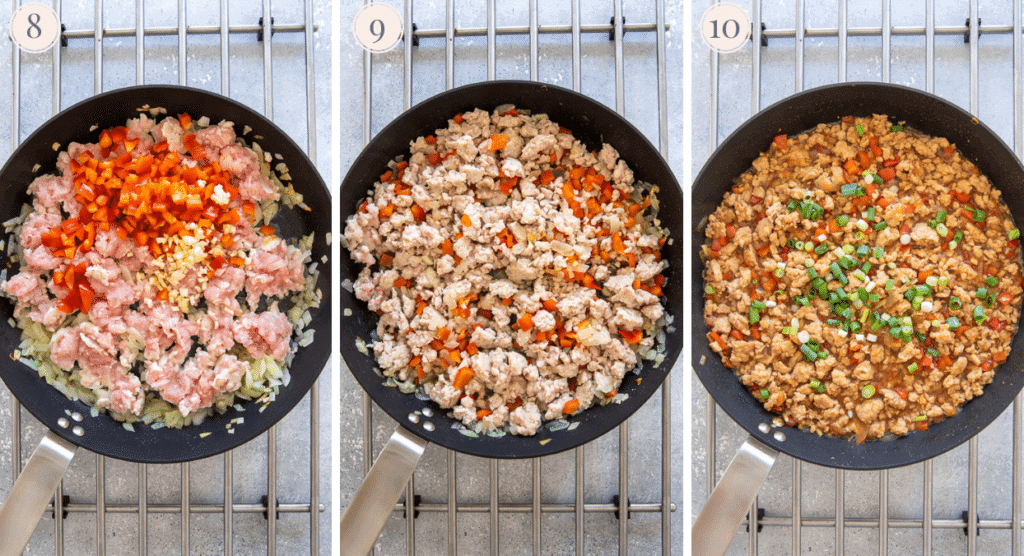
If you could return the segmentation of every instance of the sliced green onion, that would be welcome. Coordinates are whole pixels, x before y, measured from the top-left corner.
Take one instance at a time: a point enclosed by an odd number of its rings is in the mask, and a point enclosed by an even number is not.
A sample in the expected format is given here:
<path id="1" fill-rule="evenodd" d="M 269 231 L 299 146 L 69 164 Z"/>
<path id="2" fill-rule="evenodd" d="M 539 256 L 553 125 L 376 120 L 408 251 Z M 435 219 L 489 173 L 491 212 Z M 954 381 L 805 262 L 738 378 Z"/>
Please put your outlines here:
<path id="1" fill-rule="evenodd" d="M 948 277 L 943 276 L 938 278 L 937 285 L 940 288 L 945 287 L 948 283 Z"/>
<path id="2" fill-rule="evenodd" d="M 936 217 L 936 221 L 940 223 L 944 223 L 946 219 L 948 212 L 945 210 L 939 210 L 937 213 Z M 944 235 L 946 234 L 941 234 Z"/>
<path id="3" fill-rule="evenodd" d="M 765 389 L 760 389 L 760 396 L 762 400 L 766 400 L 770 397 L 770 393 L 769 390 Z"/>
<path id="4" fill-rule="evenodd" d="M 925 284 L 920 284 L 915 286 L 916 291 L 918 296 L 929 296 L 933 295 L 932 289 L 929 285 Z"/>
<path id="5" fill-rule="evenodd" d="M 760 315 L 759 311 L 755 308 L 751 306 L 749 314 L 749 324 L 757 324 L 760 320 Z"/>
<path id="6" fill-rule="evenodd" d="M 807 274 L 810 279 L 812 279 L 817 278 L 817 274 L 815 269 L 812 267 L 807 269 Z"/>
<path id="7" fill-rule="evenodd" d="M 879 231 L 884 230 L 887 226 L 887 222 L 883 220 L 879 222 L 874 225 L 874 229 L 875 231 Z"/>
<path id="8" fill-rule="evenodd" d="M 879 302 L 880 298 L 878 293 L 876 292 L 870 292 L 868 302 L 871 303 L 875 303 Z"/>
<path id="9" fill-rule="evenodd" d="M 862 328 L 862 327 L 861 323 L 857 321 L 854 321 L 849 324 L 850 332 L 855 334 L 860 332 Z"/>
<path id="10" fill-rule="evenodd" d="M 828 251 L 829 249 L 827 244 L 825 243 L 821 243 L 816 247 L 814 248 L 814 252 L 818 255 L 822 255 Z"/>
<path id="11" fill-rule="evenodd" d="M 976 222 L 983 222 L 986 218 L 988 214 L 984 211 L 979 209 L 975 209 L 973 216 L 973 220 Z"/>
<path id="12" fill-rule="evenodd" d="M 930 219 L 928 222 L 928 226 L 932 228 L 936 228 L 937 224 L 938 223 L 934 220 L 936 219 Z"/>
<path id="13" fill-rule="evenodd" d="M 864 136 L 862 135 L 866 132 L 865 131 L 863 127 L 860 123 L 856 123 L 856 130 L 859 136 Z"/>
<path id="14" fill-rule="evenodd" d="M 938 357 L 939 353 L 937 349 L 928 347 L 930 348 L 926 348 L 926 353 L 931 356 L 934 357 Z"/>
<path id="15" fill-rule="evenodd" d="M 903 126 L 900 124 L 896 124 L 891 127 L 891 131 L 894 133 L 898 132 L 903 131 Z"/>
<path id="16" fill-rule="evenodd" d="M 810 383 L 809 384 L 811 388 L 817 389 L 822 385 L 820 381 L 816 379 L 811 379 Z"/>
<path id="17" fill-rule="evenodd" d="M 850 184 L 846 184 L 842 185 L 840 191 L 843 196 L 847 197 L 854 196 L 857 192 L 859 188 L 855 182 Z"/>
<path id="18" fill-rule="evenodd" d="M 865 274 L 870 271 L 872 267 L 871 263 L 866 261 L 861 267 L 861 272 L 865 273 Z"/>
<path id="19" fill-rule="evenodd" d="M 1016 228 L 1014 229 L 1009 231 L 1008 234 L 1008 238 L 1011 240 L 1016 240 L 1020 238 L 1020 230 Z"/>
<path id="20" fill-rule="evenodd" d="M 885 286 L 885 290 L 888 291 L 892 291 L 894 288 L 894 279 L 889 278 L 891 279 L 888 279 Z"/>
<path id="21" fill-rule="evenodd" d="M 809 299 L 805 296 L 798 296 L 794 298 L 794 302 L 802 306 L 808 306 L 811 304 L 810 303 Z"/>
<path id="22" fill-rule="evenodd" d="M 940 223 L 936 225 L 936 231 L 940 237 L 945 237 L 948 233 L 948 229 L 945 224 L 941 223 Z"/>
<path id="23" fill-rule="evenodd" d="M 959 298 L 955 296 L 951 296 L 948 305 L 950 310 L 958 310 L 962 308 L 962 303 Z"/>
<path id="24" fill-rule="evenodd" d="M 986 319 L 984 311 L 984 306 L 976 305 L 973 311 L 973 317 L 976 325 L 981 325 Z"/>
<path id="25" fill-rule="evenodd" d="M 845 215 L 841 215 L 836 218 L 836 222 L 838 226 L 842 227 L 847 225 L 849 222 L 849 217 Z"/>
<path id="26" fill-rule="evenodd" d="M 885 253 L 883 248 L 879 246 L 875 246 L 872 250 L 872 257 L 876 259 L 880 259 L 884 258 Z"/>
<path id="27" fill-rule="evenodd" d="M 870 398 L 874 396 L 876 392 L 875 386 L 871 384 L 866 384 L 862 389 L 861 393 L 862 397 L 866 399 Z"/>
<path id="28" fill-rule="evenodd" d="M 781 278 L 784 276 L 785 272 L 785 267 L 781 266 L 777 266 L 774 271 L 774 274 L 776 278 Z"/>
<path id="29" fill-rule="evenodd" d="M 842 246 L 842 250 L 845 254 L 849 255 L 854 253 L 855 249 L 852 244 L 846 244 Z"/>
<path id="30" fill-rule="evenodd" d="M 795 333 L 795 329 L 793 327 L 785 326 L 787 327 L 782 327 L 781 332 L 784 335 L 791 335 Z"/>
<path id="31" fill-rule="evenodd" d="M 987 307 L 990 308 L 994 306 L 996 300 L 996 296 L 994 292 L 992 292 L 983 300 L 983 304 Z"/>
<path id="32" fill-rule="evenodd" d="M 990 286 L 994 287 L 998 285 L 999 283 L 999 279 L 993 276 L 990 276 L 985 279 L 985 283 Z"/>
<path id="33" fill-rule="evenodd" d="M 963 239 L 963 232 L 959 230 L 955 233 L 954 237 L 954 241 L 958 243 L 962 241 Z"/>
<path id="34" fill-rule="evenodd" d="M 865 237 L 863 232 L 859 230 L 857 231 L 856 231 L 854 235 L 854 239 L 859 242 L 859 241 L 863 241 Z"/>
<path id="35" fill-rule="evenodd" d="M 929 286 L 935 288 L 938 284 L 938 277 L 937 277 L 933 275 L 932 276 L 928 276 L 925 281 L 925 283 Z"/>
<path id="36" fill-rule="evenodd" d="M 979 287 L 976 293 L 976 296 L 980 298 L 984 298 L 988 295 L 988 291 L 987 288 L 983 287 Z"/>
<path id="37" fill-rule="evenodd" d="M 917 362 L 915 362 L 910 364 L 907 368 L 908 372 L 912 373 L 918 370 L 919 366 Z"/>
<path id="38" fill-rule="evenodd" d="M 806 361 L 810 362 L 814 362 L 818 359 L 818 355 L 816 350 L 812 349 L 808 344 L 801 344 L 800 350 L 804 356 Z"/>
<path id="39" fill-rule="evenodd" d="M 875 184 L 880 185 L 884 183 L 883 179 L 877 174 L 873 174 L 873 179 Z"/>
<path id="40" fill-rule="evenodd" d="M 958 318 L 954 316 L 950 316 L 947 320 L 948 325 L 950 330 L 955 330 L 961 326 L 961 324 Z"/>
<path id="41" fill-rule="evenodd" d="M 756 309 L 760 311 L 765 309 L 766 305 L 764 301 L 759 300 L 755 300 L 751 302 L 751 306 Z"/>
<path id="42" fill-rule="evenodd" d="M 924 415 L 920 415 L 919 417 L 918 415 L 915 419 L 916 422 L 923 422 L 927 421 L 927 417 Z"/>
<path id="43" fill-rule="evenodd" d="M 796 241 L 794 244 L 793 248 L 798 251 L 803 250 L 804 246 L 804 242 L 802 241 Z"/>
<path id="44" fill-rule="evenodd" d="M 922 301 L 920 297 L 914 297 L 911 302 L 912 304 L 912 308 L 916 311 L 921 309 L 921 303 Z"/>
<path id="45" fill-rule="evenodd" d="M 867 220 L 874 220 L 876 215 L 876 210 L 874 206 L 872 206 L 868 209 L 867 214 Z"/>
<path id="46" fill-rule="evenodd" d="M 857 256 L 862 258 L 866 257 L 870 254 L 871 250 L 868 245 L 860 245 L 855 252 Z"/>
<path id="47" fill-rule="evenodd" d="M 859 219 L 855 224 L 858 229 L 862 231 L 866 231 L 868 227 L 868 223 L 862 219 Z"/>

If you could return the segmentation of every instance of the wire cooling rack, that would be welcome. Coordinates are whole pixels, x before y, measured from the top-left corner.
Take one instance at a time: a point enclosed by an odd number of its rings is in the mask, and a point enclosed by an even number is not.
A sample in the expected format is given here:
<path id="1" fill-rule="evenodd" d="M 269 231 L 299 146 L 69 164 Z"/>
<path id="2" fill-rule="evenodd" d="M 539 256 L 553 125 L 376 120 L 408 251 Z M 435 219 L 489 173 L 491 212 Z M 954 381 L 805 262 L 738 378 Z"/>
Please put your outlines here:
<path id="1" fill-rule="evenodd" d="M 757 110 L 804 88 L 850 80 L 868 80 L 899 83 L 932 92 L 961 105 L 997 131 L 1020 157 L 1024 153 L 1022 95 L 1022 7 L 1019 1 L 970 2 L 933 0 L 819 3 L 738 0 L 753 22 L 752 42 L 736 53 L 717 55 L 699 45 L 694 50 L 694 171 L 698 170 L 717 143 Z M 1021 471 L 1022 443 L 1021 398 L 1010 409 L 968 444 L 933 460 L 899 469 L 868 472 L 836 471 L 781 456 L 732 544 L 728 554 L 1021 554 Z M 697 513 L 746 434 L 710 401 L 699 380 L 693 380 L 693 511 Z M 693 9 L 694 29 L 709 3 L 705 1 Z"/>
<path id="2" fill-rule="evenodd" d="M 626 425 L 574 452 L 525 461 L 497 461 L 462 455 L 430 445 L 375 548 L 375 554 L 656 554 L 681 553 L 681 538 L 673 546 L 672 515 L 674 511 L 672 477 L 671 439 L 673 435 L 670 380 Z M 412 104 L 454 86 L 490 79 L 531 79 L 562 85 L 595 97 L 629 118 L 668 156 L 668 128 L 665 7 L 662 0 L 632 3 L 567 1 L 558 3 L 477 1 L 407 2 L 395 5 L 412 37 L 385 55 L 364 53 L 353 43 L 342 47 L 342 66 L 362 73 L 362 95 L 351 95 L 362 107 L 361 137 L 353 129 L 359 122 L 342 111 L 342 158 L 354 157 L 371 136 Z M 345 506 L 397 423 L 373 405 L 344 368 L 342 374 L 341 506 Z M 353 2 L 342 10 L 342 22 L 348 22 L 362 3 Z"/>
<path id="3" fill-rule="evenodd" d="M 0 160 L 5 160 L 22 139 L 57 111 L 98 92 L 135 84 L 174 83 L 220 92 L 252 106 L 285 129 L 317 161 L 317 143 L 327 143 L 327 129 L 317 121 L 317 106 L 328 106 L 329 81 L 329 19 L 326 1 L 260 3 L 223 0 L 216 2 L 97 1 L 93 3 L 53 1 L 52 6 L 65 26 L 62 42 L 45 54 L 23 54 L 8 40 L 0 42 L 0 82 L 11 84 L 10 93 L 0 97 L 0 114 L 10 114 L 10 127 L 0 128 Z M 324 525 L 328 489 L 321 470 L 329 465 L 328 436 L 321 435 L 320 422 L 327 422 L 329 404 L 315 384 L 310 394 L 271 431 L 230 453 L 187 464 L 165 465 L 132 464 L 80 451 L 33 537 L 26 554 L 328 554 L 329 527 Z M 45 430 L 0 384 L 0 499 L 5 499 L 16 476 Z M 19 1 L 0 7 L 4 29 Z M 327 157 L 322 157 L 321 172 L 328 176 Z M 276 442 L 280 434 L 289 442 Z"/>

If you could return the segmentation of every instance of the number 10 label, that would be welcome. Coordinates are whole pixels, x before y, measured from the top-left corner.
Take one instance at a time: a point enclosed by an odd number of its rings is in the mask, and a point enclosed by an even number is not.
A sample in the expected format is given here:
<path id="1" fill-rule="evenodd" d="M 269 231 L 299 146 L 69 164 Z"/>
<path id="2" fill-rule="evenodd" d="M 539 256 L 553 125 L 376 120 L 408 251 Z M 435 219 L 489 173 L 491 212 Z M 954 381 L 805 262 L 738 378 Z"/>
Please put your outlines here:
<path id="1" fill-rule="evenodd" d="M 701 22 L 700 31 L 702 39 L 710 48 L 721 53 L 731 52 L 737 50 L 743 46 L 749 38 L 751 31 L 751 23 L 745 12 L 739 7 L 730 3 L 718 3 L 711 6 L 705 13 Z"/>

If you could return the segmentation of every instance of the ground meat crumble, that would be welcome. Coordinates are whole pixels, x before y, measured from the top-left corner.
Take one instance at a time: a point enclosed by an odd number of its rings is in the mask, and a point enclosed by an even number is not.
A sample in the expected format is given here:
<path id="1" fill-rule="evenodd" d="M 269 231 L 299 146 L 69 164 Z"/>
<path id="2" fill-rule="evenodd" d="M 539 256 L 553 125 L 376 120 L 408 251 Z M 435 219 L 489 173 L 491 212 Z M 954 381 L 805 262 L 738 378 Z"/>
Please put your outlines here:
<path id="1" fill-rule="evenodd" d="M 1006 356 L 1018 321 L 1023 281 L 1019 234 L 997 189 L 944 138 L 928 137 L 877 114 L 869 118 L 847 118 L 793 137 L 779 135 L 738 181 L 709 220 L 701 253 L 705 266 L 705 317 L 710 345 L 768 411 L 778 412 L 785 424 L 832 436 L 853 436 L 859 441 L 905 434 L 956 414 L 962 404 L 980 394 Z"/>
<path id="2" fill-rule="evenodd" d="M 505 106 L 491 114 L 479 109 L 454 116 L 446 128 L 412 142 L 409 159 L 393 163 L 376 185 L 373 195 L 348 219 L 344 237 L 353 259 L 366 265 L 353 286 L 356 296 L 381 315 L 373 351 L 385 376 L 418 386 L 467 426 L 532 436 L 543 422 L 615 400 L 621 380 L 643 357 L 655 358 L 655 334 L 667 322 L 660 300 L 666 264 L 659 253 L 667 235 L 656 219 L 656 187 L 634 181 L 633 173 L 609 144 L 592 153 L 566 129 L 544 117 Z"/>

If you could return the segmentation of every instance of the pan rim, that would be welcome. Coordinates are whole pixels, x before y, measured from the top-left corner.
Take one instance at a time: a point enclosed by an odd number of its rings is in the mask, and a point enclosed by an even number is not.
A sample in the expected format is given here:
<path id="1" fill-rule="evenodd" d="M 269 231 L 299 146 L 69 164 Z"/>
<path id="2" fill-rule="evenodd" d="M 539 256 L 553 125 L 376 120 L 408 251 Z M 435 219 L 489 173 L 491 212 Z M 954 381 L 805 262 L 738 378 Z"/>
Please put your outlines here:
<path id="1" fill-rule="evenodd" d="M 691 277 L 696 287 L 691 294 L 693 302 L 691 337 L 693 344 L 691 364 L 712 401 L 723 409 L 744 431 L 773 449 L 804 461 L 834 468 L 867 470 L 891 468 L 914 464 L 940 455 L 965 443 L 1004 413 L 1021 388 L 1021 379 L 1013 369 L 1020 366 L 1013 358 L 1020 356 L 1024 327 L 1019 327 L 1012 344 L 1011 356 L 985 388 L 986 395 L 966 403 L 956 415 L 934 424 L 926 431 L 915 431 L 904 437 L 858 444 L 845 437 L 820 437 L 801 429 L 775 427 L 771 425 L 778 414 L 752 409 L 753 399 L 747 392 L 744 398 L 734 395 L 736 386 L 720 385 L 714 373 L 726 373 L 735 385 L 741 385 L 734 373 L 722 365 L 720 356 L 710 350 L 706 336 L 708 329 L 704 320 L 703 277 L 704 263 L 700 257 L 700 246 L 705 243 L 704 229 L 706 218 L 721 203 L 720 184 L 708 175 L 721 168 L 723 153 L 738 146 L 751 130 L 765 131 L 770 122 L 778 122 L 782 111 L 791 106 L 806 107 L 816 102 L 827 103 L 841 92 L 858 99 L 876 91 L 901 98 L 904 105 L 918 102 L 946 110 L 943 115 L 950 120 L 939 124 L 911 126 L 931 135 L 945 136 L 957 144 L 961 151 L 979 166 L 1001 192 L 1009 192 L 1011 180 L 1005 177 L 998 181 L 984 168 L 1000 165 L 1004 172 L 1024 176 L 1024 166 L 998 134 L 962 108 L 932 93 L 898 84 L 864 81 L 828 84 L 785 97 L 747 119 L 723 140 L 703 165 L 691 187 L 693 198 L 691 209 L 694 225 L 692 232 Z M 976 130 L 966 144 L 932 129 L 958 125 Z M 1000 147 L 993 153 L 975 152 L 982 140 Z M 806 131 L 814 125 L 801 129 L 783 128 L 776 132 L 789 135 Z M 715 190 L 713 204 L 703 202 L 711 193 L 701 196 L 700 190 Z M 850 114 L 848 110 L 820 122 L 825 123 Z M 731 181 L 752 165 L 753 157 L 740 172 L 727 178 Z M 904 121 L 900 114 L 888 113 L 896 121 Z M 783 431 L 782 440 L 775 437 L 776 431 Z M 761 424 L 769 424 L 767 433 L 760 428 Z M 979 422 L 970 421 L 964 416 L 977 417 Z M 869 111 L 853 115 L 871 115 Z"/>
<path id="2" fill-rule="evenodd" d="M 239 447 L 270 429 L 304 399 L 325 368 L 330 355 L 329 338 L 333 333 L 330 316 L 331 295 L 328 287 L 310 325 L 317 330 L 320 340 L 300 349 L 290 367 L 292 382 L 280 390 L 275 400 L 261 414 L 234 425 L 232 434 L 215 433 L 214 438 L 199 439 L 199 433 L 215 424 L 219 427 L 234 417 L 242 417 L 247 415 L 230 407 L 225 413 L 211 415 L 202 424 L 176 429 L 158 428 L 137 424 L 134 432 L 123 430 L 121 423 L 103 414 L 90 420 L 91 407 L 83 402 L 67 398 L 26 366 L 16 362 L 0 363 L 0 376 L 14 397 L 51 432 L 83 449 L 120 460 L 144 463 L 180 463 L 209 457 Z M 22 153 L 45 144 L 49 150 L 52 129 L 69 120 L 83 120 L 96 114 L 99 121 L 113 121 L 115 114 L 122 122 L 137 114 L 143 105 L 168 108 L 169 113 L 198 103 L 214 121 L 226 115 L 240 129 L 245 125 L 274 139 L 273 152 L 284 153 L 292 174 L 307 174 L 303 188 L 308 195 L 330 199 L 330 192 L 315 165 L 286 131 L 251 107 L 218 93 L 193 87 L 167 84 L 148 84 L 111 89 L 81 100 L 65 108 L 42 123 L 17 146 L 0 170 L 1 177 L 18 170 L 17 161 Z M 86 429 L 86 434 L 79 436 L 69 427 L 62 427 L 44 411 L 43 402 L 34 400 L 36 396 L 61 404 L 65 413 L 76 412 L 85 418 L 80 424 Z M 86 123 L 79 129 L 73 129 L 62 135 L 63 144 L 89 136 Z M 320 264 L 318 284 L 331 284 L 331 266 Z M 256 405 L 240 401 L 244 409 L 257 410 Z M 96 439 L 101 434 L 113 434 L 117 439 Z M 45 167 L 55 161 L 58 148 L 46 162 Z M 311 229 L 318 237 L 328 230 Z M 44 169 L 33 173 L 41 176 L 50 172 Z M 240 114 L 246 118 L 243 122 L 231 114 Z M 20 331 L 4 324 L 20 337 Z M 180 445 L 180 451 L 164 444 Z M 99 432 L 90 432 L 90 427 L 99 428 Z"/>
<path id="3" fill-rule="evenodd" d="M 425 440 L 465 454 L 502 459 L 538 457 L 558 453 L 588 443 L 622 424 L 656 392 L 678 358 L 680 349 L 667 356 L 658 368 L 644 366 L 640 375 L 626 374 L 626 381 L 635 376 L 645 378 L 641 396 L 632 396 L 621 404 L 623 416 L 612 425 L 597 427 L 592 422 L 573 431 L 575 441 L 570 444 L 548 440 L 557 439 L 559 432 L 551 434 L 547 427 L 548 421 L 543 422 L 536 436 L 524 437 L 507 434 L 499 439 L 483 435 L 468 442 L 438 433 L 443 427 L 428 431 L 417 423 L 411 425 L 406 420 L 410 412 L 399 402 L 390 403 L 386 390 L 397 392 L 395 388 L 382 387 L 383 379 L 375 372 L 354 369 L 342 338 L 342 354 L 347 366 L 360 385 L 381 409 L 408 431 Z M 622 129 L 627 131 L 649 158 L 649 164 L 657 166 L 670 178 L 658 183 L 662 191 L 672 189 L 681 196 L 682 189 L 666 160 L 647 138 L 633 124 L 596 99 L 556 85 L 529 80 L 496 80 L 471 83 L 436 94 L 416 104 L 392 120 L 373 137 L 354 160 L 341 185 L 341 202 L 339 206 L 342 224 L 355 207 L 344 207 L 346 188 L 356 188 L 365 192 L 366 184 L 354 183 L 354 176 L 387 135 L 403 130 L 408 119 L 461 95 L 475 94 L 495 88 L 507 88 L 572 99 L 576 110 L 602 112 L 604 117 L 613 118 Z M 490 110 L 508 101 L 536 113 L 547 113 L 562 125 L 557 116 L 546 110 L 511 100 L 493 102 L 489 99 L 462 104 L 466 109 L 483 108 Z M 420 409 L 428 408 L 435 413 L 442 413 L 446 422 L 450 420 L 446 411 L 432 401 L 416 400 Z M 677 281 L 682 286 L 684 259 L 681 255 L 676 270 Z M 447 121 L 448 115 L 433 117 L 431 131 Z M 610 405 L 590 408 L 574 418 L 603 409 L 610 410 Z M 411 140 L 421 133 L 406 131 L 400 135 Z M 681 230 L 671 235 L 681 245 Z M 342 253 L 343 264 L 347 264 L 347 250 Z M 399 394 L 406 399 L 416 399 L 414 395 Z M 685 287 L 681 287 L 678 294 L 682 300 Z M 683 334 L 680 326 L 676 333 L 680 339 Z M 515 449 L 507 447 L 517 442 Z M 632 168 L 635 161 L 627 160 Z M 408 154 L 408 140 L 404 152 Z M 619 145 L 612 144 L 621 152 Z M 657 381 L 648 381 L 653 376 Z"/>

